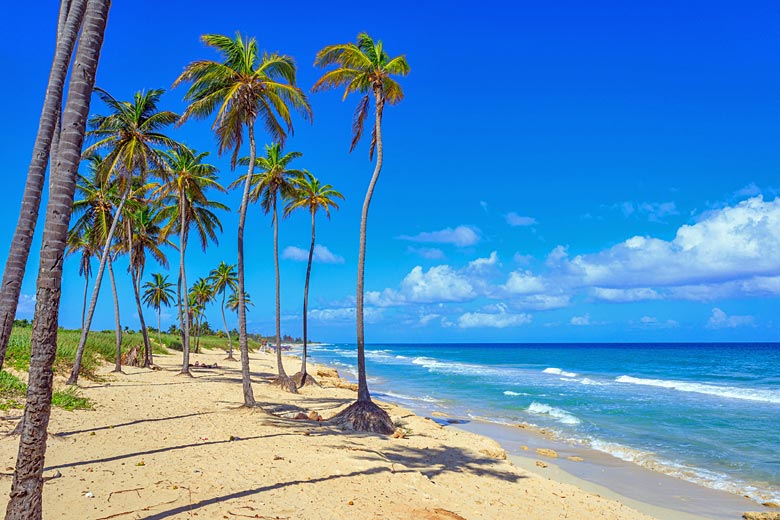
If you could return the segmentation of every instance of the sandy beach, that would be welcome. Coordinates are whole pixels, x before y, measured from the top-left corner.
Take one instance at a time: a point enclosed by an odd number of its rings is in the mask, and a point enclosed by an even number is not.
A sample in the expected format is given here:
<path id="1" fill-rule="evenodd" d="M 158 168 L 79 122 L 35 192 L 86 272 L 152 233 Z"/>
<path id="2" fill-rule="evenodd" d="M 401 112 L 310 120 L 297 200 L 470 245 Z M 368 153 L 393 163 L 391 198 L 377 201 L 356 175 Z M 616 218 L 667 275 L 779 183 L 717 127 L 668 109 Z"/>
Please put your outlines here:
<path id="1" fill-rule="evenodd" d="M 531 452 L 528 457 L 509 457 L 495 440 L 419 416 L 399 406 L 382 403 L 407 435 L 403 438 L 343 432 L 317 420 L 293 419 L 299 413 L 327 418 L 354 400 L 355 392 L 325 367 L 312 367 L 324 387 L 306 387 L 297 395 L 287 394 L 265 383 L 275 374 L 273 354 L 250 353 L 255 395 L 263 410 L 242 409 L 239 364 L 223 361 L 224 353 L 215 351 L 193 356 L 193 362 L 220 364 L 218 369 L 195 369 L 193 379 L 176 375 L 181 355 L 156 356 L 159 372 L 127 367 L 125 376 L 103 372 L 104 382 L 83 382 L 82 393 L 94 401 L 94 410 L 69 412 L 53 409 L 46 461 L 44 503 L 46 518 L 100 519 L 247 518 L 301 519 L 483 519 L 506 518 L 543 519 L 694 519 L 703 517 L 662 509 L 643 508 L 653 517 L 625 504 L 642 505 L 596 486 L 587 488 L 560 469 L 558 460 Z M 19 438 L 6 436 L 0 439 L 0 458 L 3 462 L 2 503 L 6 504 Z M 0 425 L 6 433 L 13 430 L 19 411 L 10 411 Z M 294 373 L 300 361 L 287 357 L 287 370 Z"/>

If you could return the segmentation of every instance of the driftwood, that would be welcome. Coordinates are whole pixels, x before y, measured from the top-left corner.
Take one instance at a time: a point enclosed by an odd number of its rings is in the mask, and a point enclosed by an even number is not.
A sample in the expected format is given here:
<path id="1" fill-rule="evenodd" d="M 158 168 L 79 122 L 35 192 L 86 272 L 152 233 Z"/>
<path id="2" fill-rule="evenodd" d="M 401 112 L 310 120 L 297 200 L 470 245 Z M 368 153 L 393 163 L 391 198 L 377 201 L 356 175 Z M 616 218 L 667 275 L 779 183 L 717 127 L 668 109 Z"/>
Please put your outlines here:
<path id="1" fill-rule="evenodd" d="M 140 367 L 141 362 L 140 355 L 141 350 L 139 346 L 134 346 L 129 350 L 121 356 L 121 365 L 127 366 Z"/>

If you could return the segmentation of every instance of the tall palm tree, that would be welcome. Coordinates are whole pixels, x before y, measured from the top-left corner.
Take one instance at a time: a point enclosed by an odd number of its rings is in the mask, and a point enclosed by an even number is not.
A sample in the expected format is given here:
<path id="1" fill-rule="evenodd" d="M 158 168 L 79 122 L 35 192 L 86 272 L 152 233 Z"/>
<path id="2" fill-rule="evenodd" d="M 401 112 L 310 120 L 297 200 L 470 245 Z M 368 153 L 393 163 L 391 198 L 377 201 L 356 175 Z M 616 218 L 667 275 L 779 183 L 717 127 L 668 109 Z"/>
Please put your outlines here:
<path id="1" fill-rule="evenodd" d="M 238 296 L 236 292 L 232 292 L 230 296 L 227 298 L 226 305 L 228 309 L 234 312 L 238 313 L 239 304 L 239 300 Z M 254 305 L 248 292 L 247 291 L 244 295 L 243 301 L 247 308 Z"/>
<path id="2" fill-rule="evenodd" d="M 113 248 L 112 252 L 108 256 L 107 263 L 114 305 L 115 325 L 115 367 L 113 372 L 118 373 L 122 373 L 121 365 L 122 347 L 122 328 L 120 318 L 120 312 L 118 295 L 113 267 L 113 263 L 118 252 L 116 252 L 117 248 Z"/>
<path id="3" fill-rule="evenodd" d="M 66 255 L 80 254 L 79 265 L 79 275 L 84 276 L 85 282 L 82 309 L 82 328 L 84 325 L 89 284 L 89 279 L 92 273 L 91 261 L 96 252 L 92 236 L 92 231 L 90 230 L 83 234 L 78 233 L 73 229 L 68 233 Z"/>
<path id="4" fill-rule="evenodd" d="M 108 150 L 98 172 L 103 180 L 109 179 L 110 175 L 114 175 L 118 183 L 123 186 L 122 193 L 112 225 L 108 232 L 103 250 L 85 326 L 82 331 L 72 371 L 67 384 L 76 384 L 86 341 L 97 301 L 103 274 L 114 232 L 125 203 L 132 189 L 134 178 L 138 178 L 142 185 L 148 171 L 161 166 L 158 147 L 174 147 L 179 145 L 160 131 L 171 125 L 179 118 L 174 112 L 158 110 L 159 101 L 164 92 L 162 89 L 154 89 L 147 92 L 141 91 L 135 93 L 132 101 L 119 101 L 102 89 L 95 89 L 103 103 L 109 108 L 111 114 L 93 116 L 90 120 L 90 136 L 97 140 L 83 152 L 87 156 L 101 150 Z"/>
<path id="5" fill-rule="evenodd" d="M 199 312 L 195 313 L 197 326 L 198 335 L 195 352 L 199 353 L 199 341 L 201 333 L 200 326 L 200 319 L 204 316 L 205 310 L 205 306 L 213 300 L 214 296 L 214 288 L 206 278 L 199 278 L 193 285 L 189 293 L 193 296 Z"/>
<path id="6" fill-rule="evenodd" d="M 233 354 L 232 338 L 228 329 L 225 314 L 225 306 L 228 289 L 235 293 L 237 289 L 237 275 L 235 270 L 236 266 L 227 264 L 223 260 L 216 269 L 211 270 L 208 279 L 213 288 L 215 295 L 222 294 L 221 307 L 221 312 L 225 329 L 229 342 L 229 348 L 226 360 L 236 361 Z"/>
<path id="7" fill-rule="evenodd" d="M 172 289 L 174 283 L 168 282 L 168 275 L 164 276 L 160 273 L 152 273 L 152 281 L 147 281 L 144 285 L 145 290 L 143 296 L 143 301 L 147 306 L 151 307 L 157 311 L 158 319 L 158 339 L 161 347 L 163 345 L 161 334 L 161 310 L 162 306 L 170 307 L 174 298 L 174 293 Z"/>
<path id="8" fill-rule="evenodd" d="M 168 267 L 167 259 L 161 248 L 163 244 L 171 245 L 164 235 L 160 224 L 162 220 L 161 211 L 147 201 L 141 187 L 136 193 L 141 192 L 139 198 L 130 206 L 131 210 L 123 214 L 125 247 L 129 254 L 128 270 L 130 274 L 145 348 L 143 366 L 148 367 L 153 365 L 152 349 L 148 334 L 141 304 L 141 282 L 145 268 L 147 251 L 153 257 L 160 266 L 164 268 Z"/>
<path id="9" fill-rule="evenodd" d="M 73 0 L 69 2 L 61 1 L 55 52 L 50 72 L 32 155 L 28 170 L 19 217 L 6 261 L 0 288 L 0 368 L 2 368 L 15 316 L 30 249 L 39 213 L 47 165 L 50 161 L 50 150 L 55 154 L 59 144 L 57 126 L 60 122 L 64 86 L 77 37 L 82 24 L 87 4 L 87 0 Z M 52 159 L 51 166 L 55 164 Z"/>
<path id="10" fill-rule="evenodd" d="M 180 260 L 177 289 L 177 302 L 182 334 L 183 360 L 181 374 L 191 375 L 189 368 L 190 338 L 189 321 L 185 318 L 189 315 L 188 300 L 183 294 L 187 287 L 185 264 L 185 255 L 190 229 L 194 228 L 205 251 L 209 240 L 217 244 L 216 229 L 222 230 L 222 226 L 213 210 L 218 209 L 228 210 L 227 206 L 209 199 L 207 193 L 210 188 L 225 192 L 224 188 L 217 182 L 217 167 L 203 162 L 209 152 L 198 153 L 182 144 L 177 148 L 165 152 L 161 155 L 165 166 L 159 171 L 163 182 L 157 186 L 154 193 L 163 200 L 167 200 L 171 203 L 163 209 L 163 213 L 169 220 L 164 229 L 165 236 L 174 231 L 178 231 Z"/>
<path id="11" fill-rule="evenodd" d="M 216 110 L 217 114 L 213 126 L 217 138 L 219 154 L 232 148 L 231 166 L 235 168 L 245 129 L 249 139 L 250 151 L 247 174 L 239 214 L 237 245 L 239 343 L 242 356 L 242 386 L 245 407 L 256 406 L 250 379 L 246 325 L 244 254 L 243 246 L 244 230 L 250 185 L 256 160 L 255 125 L 259 119 L 273 140 L 281 143 L 293 131 L 291 109 L 297 111 L 306 121 L 311 119 L 311 109 L 305 94 L 296 85 L 296 69 L 292 58 L 284 55 L 263 53 L 261 56 L 255 38 L 244 39 L 239 32 L 234 38 L 216 34 L 202 35 L 202 42 L 220 52 L 224 61 L 201 60 L 190 63 L 176 80 L 173 87 L 184 82 L 192 83 L 184 98 L 191 103 L 183 114 L 181 122 L 191 118 L 206 118 Z"/>
<path id="12" fill-rule="evenodd" d="M 356 300 L 356 319 L 358 370 L 358 400 L 340 413 L 335 420 L 357 430 L 392 433 L 393 426 L 388 414 L 371 401 L 365 372 L 364 337 L 364 275 L 367 219 L 370 202 L 383 164 L 383 148 L 381 126 L 384 107 L 386 103 L 393 105 L 400 102 L 404 95 L 400 85 L 391 76 L 409 74 L 410 68 L 404 55 L 391 58 L 384 49 L 382 41 L 374 41 L 367 33 L 359 33 L 356 43 L 349 43 L 326 46 L 316 54 L 315 65 L 321 67 L 336 66 L 323 74 L 313 87 L 313 92 L 345 86 L 344 99 L 352 92 L 363 94 L 353 118 L 353 135 L 350 151 L 354 149 L 363 134 L 364 122 L 368 113 L 372 94 L 373 96 L 375 117 L 369 154 L 370 161 L 376 150 L 376 164 L 363 204 L 361 218 Z"/>
<path id="13" fill-rule="evenodd" d="M 28 386 L 17 458 L 6 511 L 6 520 L 40 520 L 42 516 L 43 469 L 45 464 L 47 432 L 51 409 L 53 366 L 57 345 L 58 320 L 62 277 L 62 260 L 65 248 L 87 118 L 111 0 L 89 0 L 69 83 L 67 100 L 62 116 L 62 133 L 57 154 L 58 158 L 56 167 L 51 176 L 51 196 L 48 200 L 40 256 L 36 293 L 36 307 L 31 339 L 31 354 L 28 379 Z"/>
<path id="14" fill-rule="evenodd" d="M 285 208 L 285 215 L 289 215 L 293 211 L 297 209 L 307 209 L 311 216 L 311 242 L 308 259 L 304 291 L 303 306 L 303 343 L 302 364 L 300 372 L 294 375 L 293 379 L 299 387 L 309 384 L 317 384 L 313 377 L 307 373 L 307 346 L 308 340 L 307 317 L 309 285 L 315 242 L 315 216 L 320 209 L 324 211 L 328 219 L 330 219 L 330 208 L 339 209 L 335 199 L 344 199 L 343 195 L 328 184 L 323 185 L 309 172 L 304 169 L 303 176 L 294 181 L 294 192 L 293 197 Z"/>
<path id="15" fill-rule="evenodd" d="M 237 179 L 230 187 L 235 187 L 248 180 L 250 185 L 249 202 L 255 202 L 259 201 L 265 214 L 272 214 L 274 249 L 275 275 L 275 298 L 276 308 L 275 321 L 277 364 L 278 375 L 273 383 L 290 392 L 297 393 L 297 385 L 286 373 L 282 362 L 280 324 L 280 278 L 278 252 L 278 201 L 281 196 L 283 201 L 291 199 L 294 195 L 295 180 L 303 176 L 303 172 L 288 167 L 293 160 L 302 156 L 301 152 L 293 152 L 283 153 L 280 143 L 275 143 L 266 146 L 266 155 L 257 159 L 260 172 L 249 177 Z"/>

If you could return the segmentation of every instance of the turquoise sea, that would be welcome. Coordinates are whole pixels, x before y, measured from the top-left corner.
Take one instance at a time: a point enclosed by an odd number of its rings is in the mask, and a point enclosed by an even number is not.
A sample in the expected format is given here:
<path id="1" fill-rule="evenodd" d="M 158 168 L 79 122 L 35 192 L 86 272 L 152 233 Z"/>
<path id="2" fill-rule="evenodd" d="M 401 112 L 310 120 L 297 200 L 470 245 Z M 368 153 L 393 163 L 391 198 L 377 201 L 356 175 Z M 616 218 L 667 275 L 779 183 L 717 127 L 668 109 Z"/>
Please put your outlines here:
<path id="1" fill-rule="evenodd" d="M 602 451 L 622 459 L 711 488 L 746 495 L 759 502 L 780 502 L 780 344 L 612 344 L 378 344 L 365 347 L 370 389 L 375 397 L 404 405 L 422 413 L 442 410 L 450 415 L 505 424 L 529 423 L 553 431 L 558 439 Z M 356 350 L 353 344 L 332 344 L 311 346 L 312 360 L 333 366 L 347 379 L 355 379 Z"/>

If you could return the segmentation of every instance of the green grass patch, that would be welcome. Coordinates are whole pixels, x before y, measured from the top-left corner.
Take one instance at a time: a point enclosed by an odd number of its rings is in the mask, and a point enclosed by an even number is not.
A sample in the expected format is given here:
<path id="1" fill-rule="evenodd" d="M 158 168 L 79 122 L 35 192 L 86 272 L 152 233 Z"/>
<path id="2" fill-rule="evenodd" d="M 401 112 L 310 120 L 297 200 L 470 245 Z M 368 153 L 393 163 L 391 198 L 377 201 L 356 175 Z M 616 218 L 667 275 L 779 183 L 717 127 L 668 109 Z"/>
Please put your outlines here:
<path id="1" fill-rule="evenodd" d="M 2 370 L 0 373 L 0 410 L 16 409 L 20 409 L 24 407 L 27 389 L 27 385 L 14 375 Z M 73 387 L 69 387 L 61 391 L 54 391 L 52 398 L 52 405 L 70 411 L 80 409 L 92 409 L 93 406 L 91 400 L 81 395 L 77 389 Z"/>

